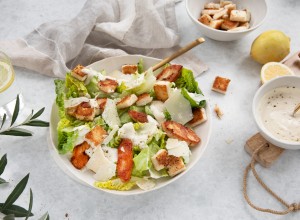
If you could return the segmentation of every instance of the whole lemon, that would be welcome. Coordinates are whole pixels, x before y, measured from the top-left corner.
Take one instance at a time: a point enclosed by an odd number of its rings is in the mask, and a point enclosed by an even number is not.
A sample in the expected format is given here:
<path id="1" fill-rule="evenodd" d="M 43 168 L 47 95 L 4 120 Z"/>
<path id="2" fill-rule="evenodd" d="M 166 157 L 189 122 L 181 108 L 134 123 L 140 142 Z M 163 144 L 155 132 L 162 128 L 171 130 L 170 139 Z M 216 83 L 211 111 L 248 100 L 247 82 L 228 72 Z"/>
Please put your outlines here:
<path id="1" fill-rule="evenodd" d="M 261 34 L 256 38 L 252 44 L 250 54 L 253 59 L 259 63 L 264 64 L 270 62 L 279 62 L 281 61 L 289 54 L 290 50 L 290 38 L 282 32 L 277 30 L 271 30 L 265 32 Z"/>

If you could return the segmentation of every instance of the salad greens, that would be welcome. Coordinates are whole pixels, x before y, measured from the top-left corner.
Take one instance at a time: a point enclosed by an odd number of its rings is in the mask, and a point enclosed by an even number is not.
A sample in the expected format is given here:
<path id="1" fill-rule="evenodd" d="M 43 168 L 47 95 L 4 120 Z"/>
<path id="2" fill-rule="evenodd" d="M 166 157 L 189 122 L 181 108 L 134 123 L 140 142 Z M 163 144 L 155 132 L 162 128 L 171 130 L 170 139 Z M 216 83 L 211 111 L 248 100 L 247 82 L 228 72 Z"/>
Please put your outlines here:
<path id="1" fill-rule="evenodd" d="M 175 81 L 176 86 L 179 88 L 185 88 L 188 92 L 193 93 L 203 94 L 202 93 L 200 89 L 199 90 L 198 84 L 195 79 L 191 70 L 184 68 L 182 68 L 181 76 Z"/>
<path id="2" fill-rule="evenodd" d="M 65 82 L 66 94 L 66 98 L 74 98 L 88 95 L 88 91 L 86 87 L 83 82 L 80 81 L 71 76 L 71 73 L 67 73 L 66 76 Z"/>
<path id="3" fill-rule="evenodd" d="M 169 167 L 157 168 L 153 159 L 158 152 L 167 152 L 170 148 L 182 162 L 183 166 L 186 161 L 186 152 L 182 153 L 184 148 L 179 145 L 174 150 L 172 146 L 167 146 L 167 140 L 171 138 L 163 131 L 161 122 L 175 120 L 170 116 L 176 114 L 176 107 L 171 104 L 176 103 L 176 99 L 166 108 L 163 102 L 156 99 L 157 94 L 154 87 L 157 82 L 155 73 L 151 69 L 145 70 L 144 63 L 142 59 L 137 63 L 137 71 L 132 74 L 123 74 L 119 72 L 114 72 L 116 77 L 108 76 L 102 72 L 83 67 L 82 72 L 88 75 L 85 80 L 81 80 L 72 74 L 67 72 L 65 80 L 55 80 L 56 102 L 58 109 L 60 120 L 57 127 L 58 135 L 58 141 L 57 148 L 60 154 L 73 154 L 71 161 L 75 167 L 81 170 L 72 162 L 86 157 L 87 168 L 95 172 L 95 187 L 114 190 L 129 190 L 137 186 L 143 189 L 148 189 L 155 185 L 155 179 L 170 176 Z M 182 68 L 178 74 L 180 74 L 170 88 L 169 95 L 176 94 L 184 101 L 191 112 L 193 108 L 205 108 L 206 101 L 190 69 Z M 132 143 L 132 167 L 130 171 L 131 179 L 125 182 L 118 174 L 119 150 L 123 139 L 130 139 Z M 98 82 L 107 80 L 105 86 L 111 86 L 112 92 L 104 92 Z M 93 157 L 95 149 L 102 147 L 101 159 Z M 144 94 L 148 94 L 147 100 L 138 105 L 136 101 Z M 76 158 L 79 149 L 84 149 L 80 152 L 81 158 Z M 110 81 L 118 82 L 114 88 Z M 83 143 L 87 143 L 88 149 L 84 148 Z M 169 68 L 172 64 L 168 64 L 163 68 Z M 139 117 L 144 118 L 142 123 Z M 116 175 L 111 175 L 112 171 Z"/>

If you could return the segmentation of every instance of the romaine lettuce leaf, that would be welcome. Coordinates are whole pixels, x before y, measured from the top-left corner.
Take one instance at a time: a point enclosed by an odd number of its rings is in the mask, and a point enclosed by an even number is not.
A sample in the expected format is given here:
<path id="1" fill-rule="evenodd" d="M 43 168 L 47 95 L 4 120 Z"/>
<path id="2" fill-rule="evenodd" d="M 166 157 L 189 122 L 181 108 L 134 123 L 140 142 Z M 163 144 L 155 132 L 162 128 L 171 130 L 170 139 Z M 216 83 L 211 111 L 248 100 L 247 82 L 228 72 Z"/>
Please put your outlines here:
<path id="1" fill-rule="evenodd" d="M 86 86 L 86 88 L 88 92 L 91 96 L 93 98 L 97 96 L 100 92 L 98 85 L 98 80 L 97 76 L 93 76 L 90 81 Z"/>
<path id="2" fill-rule="evenodd" d="M 132 172 L 132 176 L 139 177 L 143 177 L 147 175 L 149 175 L 150 170 L 154 170 L 153 165 L 151 159 L 159 150 L 165 147 L 165 133 L 160 130 L 158 130 L 162 132 L 158 132 L 156 136 L 153 137 L 150 143 L 148 143 L 148 147 L 143 149 L 138 153 L 140 154 L 135 155 L 133 159 L 134 163 L 134 167 Z M 157 175 L 162 176 L 167 176 L 166 171 L 160 171 L 162 172 L 157 172 Z"/>
<path id="3" fill-rule="evenodd" d="M 166 169 L 163 169 L 159 171 L 156 171 L 152 163 L 151 158 L 152 157 L 161 149 L 165 147 L 160 147 L 157 143 L 158 143 L 154 138 L 151 143 L 149 145 L 149 156 L 150 160 L 149 161 L 149 169 L 150 177 L 151 177 L 155 179 L 162 178 L 160 177 L 165 177 L 169 176 Z M 160 140 L 162 140 L 164 146 L 166 145 L 164 139 L 165 135 L 166 134 L 162 135 Z"/>
<path id="4" fill-rule="evenodd" d="M 121 125 L 131 122 L 133 122 L 132 118 L 130 117 L 127 111 L 127 110 L 123 112 L 121 112 L 123 113 L 119 115 L 121 123 Z"/>
<path id="5" fill-rule="evenodd" d="M 145 113 L 145 107 L 144 106 L 140 106 L 132 105 L 132 107 L 131 105 L 129 109 L 132 110 L 139 112 Z"/>
<path id="6" fill-rule="evenodd" d="M 153 88 L 153 87 L 156 82 L 156 78 L 153 74 L 153 73 L 152 69 L 148 69 L 146 73 L 140 74 L 138 78 L 141 78 L 137 81 L 141 81 L 143 74 L 144 76 L 144 78 L 140 84 L 136 85 L 128 90 L 128 92 L 133 93 L 139 95 L 143 93 L 150 92 Z"/>
<path id="7" fill-rule="evenodd" d="M 126 191 L 131 189 L 136 185 L 136 181 L 133 181 L 131 180 L 127 182 L 123 182 L 118 178 L 110 180 L 109 180 L 105 182 L 100 182 L 96 181 L 94 184 L 94 186 L 99 188 L 106 189 L 122 191 Z"/>
<path id="8" fill-rule="evenodd" d="M 56 105 L 58 106 L 59 112 L 59 117 L 61 118 L 65 117 L 64 101 L 65 99 L 65 81 L 63 80 L 58 79 L 54 80 L 55 85 L 56 97 Z"/>
<path id="9" fill-rule="evenodd" d="M 71 73 L 67 73 L 66 76 L 66 81 L 65 85 L 67 90 L 66 97 L 69 98 L 71 97 L 74 98 L 88 95 L 88 93 L 87 89 L 84 84 L 85 83 L 78 80 L 71 76 Z"/>
<path id="10" fill-rule="evenodd" d="M 121 141 L 121 139 L 117 134 L 117 132 L 112 139 L 113 140 L 109 141 L 108 146 L 112 148 L 116 148 L 120 145 Z"/>
<path id="11" fill-rule="evenodd" d="M 124 83 L 126 82 L 120 82 L 122 83 L 118 85 L 116 91 L 118 93 L 123 93 L 127 88 L 126 84 Z"/>
<path id="12" fill-rule="evenodd" d="M 149 148 L 143 148 L 140 153 L 133 158 L 134 164 L 133 170 L 132 173 L 133 176 L 142 177 L 145 175 L 145 170 L 146 172 L 149 168 Z"/>
<path id="13" fill-rule="evenodd" d="M 149 105 L 146 105 L 145 108 L 145 112 L 148 116 L 149 115 L 154 118 L 153 112 L 151 110 Z"/>
<path id="14" fill-rule="evenodd" d="M 189 93 L 185 88 L 181 88 L 181 93 L 184 97 L 185 98 L 189 101 L 192 108 L 198 107 L 197 108 L 201 107 L 205 107 L 206 103 L 206 99 L 205 98 L 202 94 L 194 93 Z"/>
<path id="15" fill-rule="evenodd" d="M 191 70 L 184 68 L 182 68 L 181 76 L 175 81 L 176 86 L 179 88 L 185 88 L 188 92 L 202 94 L 201 90 L 199 89 L 198 84 L 193 75 L 193 73 Z"/>
<path id="16" fill-rule="evenodd" d="M 164 112 L 164 116 L 166 120 L 172 120 L 172 118 L 170 114 L 167 109 L 164 109 L 163 114 Z"/>
<path id="17" fill-rule="evenodd" d="M 71 131 L 69 132 L 64 130 L 64 128 L 69 127 L 71 126 L 72 122 L 66 118 L 64 118 L 59 121 L 57 129 L 58 133 L 58 145 L 57 147 L 60 154 L 64 154 L 73 150 L 75 141 L 77 140 L 78 135 L 78 131 Z"/>
<path id="18" fill-rule="evenodd" d="M 104 119 L 100 116 L 97 116 L 97 118 L 96 116 L 92 122 L 88 122 L 85 124 L 88 124 L 90 128 L 92 128 L 96 126 L 97 125 L 101 126 L 102 127 L 107 131 L 109 128 L 109 126 L 105 123 Z"/>
<path id="19" fill-rule="evenodd" d="M 140 74 L 144 72 L 144 63 L 142 57 L 137 64 L 138 68 L 138 73 Z"/>

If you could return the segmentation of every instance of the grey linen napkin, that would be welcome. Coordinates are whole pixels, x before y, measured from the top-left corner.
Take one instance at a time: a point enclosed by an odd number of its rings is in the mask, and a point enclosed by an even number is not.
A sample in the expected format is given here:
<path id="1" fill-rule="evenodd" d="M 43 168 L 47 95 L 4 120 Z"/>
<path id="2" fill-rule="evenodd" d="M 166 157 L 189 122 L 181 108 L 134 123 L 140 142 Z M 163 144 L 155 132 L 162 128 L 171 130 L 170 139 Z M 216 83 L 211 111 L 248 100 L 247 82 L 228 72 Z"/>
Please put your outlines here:
<path id="1" fill-rule="evenodd" d="M 175 11 L 175 0 L 87 0 L 81 11 L 71 21 L 52 21 L 41 25 L 23 38 L 12 41 L 0 41 L 0 49 L 8 54 L 12 59 L 14 65 L 22 67 L 50 76 L 63 78 L 66 72 L 78 64 L 87 65 L 104 58 L 129 54 L 140 54 L 159 58 L 163 58 L 170 55 L 179 48 L 178 44 L 179 40 Z M 189 52 L 173 61 L 189 67 L 194 70 L 196 76 L 206 70 L 207 66 Z"/>

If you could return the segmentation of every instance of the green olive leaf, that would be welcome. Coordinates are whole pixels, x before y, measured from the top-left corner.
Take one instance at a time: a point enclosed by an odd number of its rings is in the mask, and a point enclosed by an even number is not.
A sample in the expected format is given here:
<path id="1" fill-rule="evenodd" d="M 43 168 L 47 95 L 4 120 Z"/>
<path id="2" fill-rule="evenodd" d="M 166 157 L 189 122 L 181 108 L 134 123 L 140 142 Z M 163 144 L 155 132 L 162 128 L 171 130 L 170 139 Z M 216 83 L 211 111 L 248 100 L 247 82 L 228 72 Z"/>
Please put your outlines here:
<path id="1" fill-rule="evenodd" d="M 0 161 L 0 175 L 3 173 L 7 164 L 7 155 L 5 155 L 7 154 L 3 155 Z"/>
<path id="2" fill-rule="evenodd" d="M 44 112 L 45 108 L 45 107 L 41 109 L 30 118 L 32 119 L 36 119 L 37 118 Z"/>
<path id="3" fill-rule="evenodd" d="M 12 214 L 16 217 L 26 217 L 28 212 L 26 209 L 17 205 L 11 205 L 11 206 L 7 208 L 2 212 L 7 215 Z M 4 204 L 5 203 L 0 203 L 0 209 Z M 30 216 L 33 216 L 32 212 L 31 214 L 30 212 Z"/>
<path id="4" fill-rule="evenodd" d="M 32 120 L 22 125 L 29 126 L 44 127 L 49 127 L 49 122 L 47 122 L 40 120 Z"/>
<path id="5" fill-rule="evenodd" d="M 20 103 L 19 99 L 19 95 L 17 95 L 16 102 L 12 118 L 11 125 L 12 126 L 16 120 L 18 116 L 19 112 Z"/>
<path id="6" fill-rule="evenodd" d="M 4 135 L 19 136 L 32 136 L 32 132 L 25 129 L 19 128 L 13 128 L 2 132 L 0 132 L 0 135 Z"/>
<path id="7" fill-rule="evenodd" d="M 47 211 L 39 220 L 50 220 L 50 217 Z"/>
<path id="8" fill-rule="evenodd" d="M 9 183 L 7 181 L 0 177 L 0 184 Z"/>
<path id="9" fill-rule="evenodd" d="M 2 219 L 5 220 L 15 220 L 14 216 L 15 217 L 13 214 L 10 214 L 6 216 Z"/>
<path id="10" fill-rule="evenodd" d="M 30 201 L 29 206 L 25 220 L 27 220 L 31 215 L 32 217 L 31 213 L 32 214 L 31 212 L 33 203 L 33 194 L 31 188 L 30 191 Z"/>
<path id="11" fill-rule="evenodd" d="M 1 130 L 6 120 L 6 116 L 8 115 L 4 114 L 2 120 L 2 122 L 0 128 Z"/>
<path id="12" fill-rule="evenodd" d="M 0 210 L 3 212 L 4 211 L 8 208 L 13 205 L 13 203 L 17 200 L 24 190 L 27 184 L 29 178 L 29 174 L 28 174 L 19 182 L 11 193 L 6 200 Z"/>

